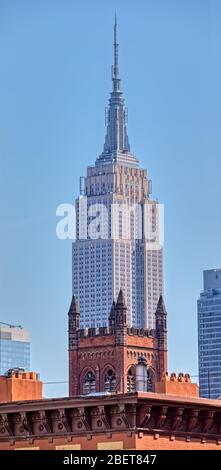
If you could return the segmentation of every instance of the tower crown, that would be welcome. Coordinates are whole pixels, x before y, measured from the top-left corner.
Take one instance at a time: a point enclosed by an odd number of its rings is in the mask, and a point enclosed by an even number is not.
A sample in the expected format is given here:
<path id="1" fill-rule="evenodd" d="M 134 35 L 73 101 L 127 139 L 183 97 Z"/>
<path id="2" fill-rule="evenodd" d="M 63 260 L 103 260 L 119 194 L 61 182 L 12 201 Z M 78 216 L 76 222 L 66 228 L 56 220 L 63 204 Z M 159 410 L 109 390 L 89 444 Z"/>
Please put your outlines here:
<path id="1" fill-rule="evenodd" d="M 112 80 L 113 88 L 110 96 L 108 109 L 105 110 L 106 134 L 104 146 L 102 154 L 96 159 L 96 165 L 100 165 L 112 163 L 119 163 L 119 164 L 131 167 L 138 167 L 139 162 L 130 151 L 130 146 L 127 131 L 127 109 L 125 108 L 124 99 L 120 84 L 121 82 L 119 70 L 119 45 L 117 35 L 117 18 L 115 14 L 114 35 L 114 64 L 112 67 Z"/>

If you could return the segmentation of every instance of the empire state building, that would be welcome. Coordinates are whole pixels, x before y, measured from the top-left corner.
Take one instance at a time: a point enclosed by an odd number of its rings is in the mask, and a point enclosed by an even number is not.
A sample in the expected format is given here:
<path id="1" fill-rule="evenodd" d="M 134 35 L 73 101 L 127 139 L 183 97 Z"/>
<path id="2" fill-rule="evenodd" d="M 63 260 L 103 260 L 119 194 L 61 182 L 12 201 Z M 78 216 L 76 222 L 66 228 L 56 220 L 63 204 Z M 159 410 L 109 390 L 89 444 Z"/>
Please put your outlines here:
<path id="1" fill-rule="evenodd" d="M 123 290 L 128 312 L 128 324 L 136 327 L 155 328 L 155 312 L 160 295 L 163 294 L 163 249 L 160 243 L 159 214 L 159 203 L 150 198 L 151 190 L 151 183 L 146 170 L 139 167 L 139 161 L 131 151 L 127 130 L 127 111 L 121 86 L 118 57 L 117 22 L 115 18 L 114 33 L 114 64 L 112 68 L 112 89 L 105 114 L 106 120 L 106 134 L 103 152 L 97 158 L 94 165 L 87 168 L 87 176 L 80 179 L 80 195 L 76 201 L 77 224 L 76 239 L 73 243 L 73 293 L 79 301 L 82 328 L 107 326 L 112 305 L 120 290 Z"/>

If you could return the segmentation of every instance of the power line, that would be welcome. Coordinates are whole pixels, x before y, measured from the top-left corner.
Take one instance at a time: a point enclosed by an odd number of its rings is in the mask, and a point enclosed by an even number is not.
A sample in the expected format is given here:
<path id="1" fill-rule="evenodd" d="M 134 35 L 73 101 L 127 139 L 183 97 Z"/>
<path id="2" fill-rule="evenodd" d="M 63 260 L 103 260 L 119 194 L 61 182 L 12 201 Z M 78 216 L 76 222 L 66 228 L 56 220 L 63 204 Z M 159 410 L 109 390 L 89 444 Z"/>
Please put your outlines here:
<path id="1" fill-rule="evenodd" d="M 53 381 L 51 382 L 43 382 L 44 385 L 61 384 L 64 384 L 69 382 L 67 381 Z M 193 375 L 190 375 L 190 377 L 195 378 L 195 377 L 199 377 L 199 375 L 197 374 Z"/>
<path id="2" fill-rule="evenodd" d="M 68 381 L 56 381 L 54 382 L 43 382 L 43 385 L 56 384 L 61 384 L 68 383 Z"/>

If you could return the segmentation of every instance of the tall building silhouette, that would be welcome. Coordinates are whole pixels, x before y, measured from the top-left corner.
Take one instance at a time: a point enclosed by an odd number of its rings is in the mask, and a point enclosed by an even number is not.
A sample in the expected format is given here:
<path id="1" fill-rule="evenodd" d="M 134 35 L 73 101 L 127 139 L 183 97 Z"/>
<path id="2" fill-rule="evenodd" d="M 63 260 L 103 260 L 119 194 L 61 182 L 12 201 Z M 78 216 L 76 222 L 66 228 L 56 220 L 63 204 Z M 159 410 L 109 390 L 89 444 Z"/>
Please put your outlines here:
<path id="1" fill-rule="evenodd" d="M 160 243 L 159 228 L 159 202 L 150 199 L 152 185 L 146 170 L 139 167 L 139 162 L 131 150 L 127 130 L 127 111 L 121 86 L 118 56 L 117 21 L 115 17 L 114 34 L 114 64 L 112 68 L 112 87 L 108 107 L 105 111 L 106 129 L 105 143 L 101 154 L 96 160 L 94 165 L 87 168 L 87 176 L 80 179 L 80 195 L 76 202 L 77 224 L 76 240 L 73 244 L 73 293 L 79 301 L 81 314 L 81 327 L 98 327 L 107 325 L 113 299 L 117 298 L 120 288 L 124 293 L 128 312 L 127 316 L 129 325 L 150 328 L 155 328 L 155 313 L 160 295 L 163 294 L 163 250 Z"/>
<path id="2" fill-rule="evenodd" d="M 198 313 L 198 343 L 199 365 L 199 378 L 200 396 L 208 398 L 217 398 L 221 396 L 221 269 L 204 270 L 204 289 L 201 293 L 197 303 Z"/>

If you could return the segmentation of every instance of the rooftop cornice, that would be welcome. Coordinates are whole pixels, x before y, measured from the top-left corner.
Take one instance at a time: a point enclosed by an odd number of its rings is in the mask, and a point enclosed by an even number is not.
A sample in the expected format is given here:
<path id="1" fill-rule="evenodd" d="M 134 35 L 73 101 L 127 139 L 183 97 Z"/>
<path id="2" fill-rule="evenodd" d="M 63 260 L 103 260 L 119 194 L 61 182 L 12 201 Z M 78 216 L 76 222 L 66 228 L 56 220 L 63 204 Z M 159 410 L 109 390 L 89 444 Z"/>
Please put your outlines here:
<path id="1" fill-rule="evenodd" d="M 7 403 L 0 405 L 0 441 L 19 440 L 30 438 L 37 439 L 62 436 L 79 435 L 113 432 L 140 432 L 159 435 L 174 436 L 191 439 L 200 439 L 204 442 L 212 440 L 221 443 L 221 402 L 217 400 L 208 400 L 196 398 L 189 398 L 150 393 L 139 393 L 130 394 L 118 394 L 110 396 L 94 397 L 78 397 Z"/>
<path id="2" fill-rule="evenodd" d="M 39 409 L 54 409 L 58 407 L 67 408 L 73 408 L 77 406 L 96 406 L 105 401 L 105 405 L 109 405 L 120 402 L 134 404 L 152 403 L 154 405 L 167 403 L 171 405 L 178 405 L 182 404 L 188 407 L 195 406 L 201 409 L 208 408 L 215 408 L 219 411 L 221 411 L 221 400 L 216 400 L 201 398 L 180 396 L 157 393 L 149 392 L 138 392 L 132 393 L 123 394 L 119 393 L 101 397 L 89 396 L 79 396 L 55 398 L 51 398 L 39 400 L 32 400 L 12 402 L 2 403 L 0 405 L 0 413 L 6 412 L 14 413 L 24 409 L 28 411 Z"/>

